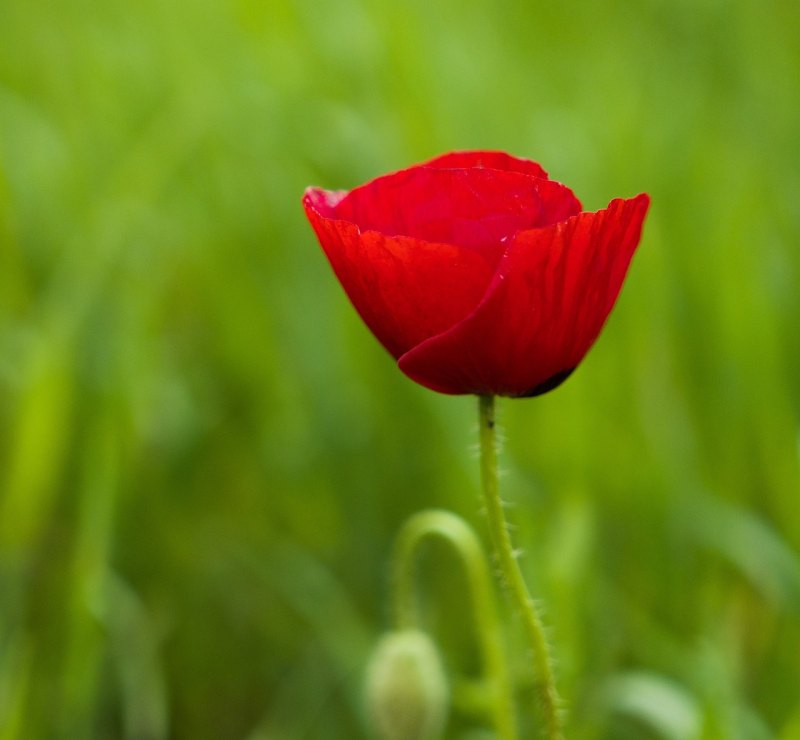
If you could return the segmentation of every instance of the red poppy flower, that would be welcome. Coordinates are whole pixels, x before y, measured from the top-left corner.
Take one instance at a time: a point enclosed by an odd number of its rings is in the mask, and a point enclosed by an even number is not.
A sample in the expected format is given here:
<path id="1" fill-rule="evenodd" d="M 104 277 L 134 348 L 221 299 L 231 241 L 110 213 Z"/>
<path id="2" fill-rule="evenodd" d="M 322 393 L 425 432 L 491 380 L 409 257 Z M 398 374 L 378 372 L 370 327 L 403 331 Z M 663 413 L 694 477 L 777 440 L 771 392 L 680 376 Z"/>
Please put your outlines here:
<path id="1" fill-rule="evenodd" d="M 650 198 L 645 193 L 627 200 L 615 199 L 603 210 L 587 213 L 569 188 L 551 180 L 538 164 L 499 152 L 457 152 L 381 177 L 349 192 L 309 188 L 303 199 L 304 208 L 335 273 L 362 319 L 410 378 L 435 391 L 452 394 L 534 396 L 553 389 L 567 378 L 592 346 L 614 304 L 638 242 Z"/>

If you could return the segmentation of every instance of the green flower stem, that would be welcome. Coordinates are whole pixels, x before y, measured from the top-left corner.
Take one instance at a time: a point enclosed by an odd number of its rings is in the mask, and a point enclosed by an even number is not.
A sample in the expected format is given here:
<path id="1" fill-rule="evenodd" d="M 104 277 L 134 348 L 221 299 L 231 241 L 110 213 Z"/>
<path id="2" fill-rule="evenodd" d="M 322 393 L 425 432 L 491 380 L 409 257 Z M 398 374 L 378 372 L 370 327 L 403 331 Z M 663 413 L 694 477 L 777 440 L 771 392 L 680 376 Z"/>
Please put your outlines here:
<path id="1" fill-rule="evenodd" d="M 492 579 L 480 541 L 472 529 L 458 516 L 444 510 L 426 510 L 414 515 L 405 523 L 397 538 L 393 561 L 393 604 L 395 624 L 398 629 L 415 629 L 419 627 L 419 612 L 415 589 L 416 555 L 421 542 L 430 538 L 438 538 L 450 545 L 460 558 L 465 570 L 474 608 L 473 612 L 485 673 L 490 687 L 492 720 L 498 737 L 504 740 L 517 740 L 517 733 L 511 683 L 502 641 L 502 632 L 493 595 Z"/>
<path id="2" fill-rule="evenodd" d="M 552 661 L 541 618 L 529 593 L 513 550 L 501 499 L 499 493 L 496 440 L 493 396 L 481 396 L 479 400 L 480 422 L 481 477 L 490 532 L 501 573 L 516 609 L 521 619 L 532 650 L 537 684 L 546 731 L 546 737 L 550 740 L 563 740 L 562 723 Z"/>

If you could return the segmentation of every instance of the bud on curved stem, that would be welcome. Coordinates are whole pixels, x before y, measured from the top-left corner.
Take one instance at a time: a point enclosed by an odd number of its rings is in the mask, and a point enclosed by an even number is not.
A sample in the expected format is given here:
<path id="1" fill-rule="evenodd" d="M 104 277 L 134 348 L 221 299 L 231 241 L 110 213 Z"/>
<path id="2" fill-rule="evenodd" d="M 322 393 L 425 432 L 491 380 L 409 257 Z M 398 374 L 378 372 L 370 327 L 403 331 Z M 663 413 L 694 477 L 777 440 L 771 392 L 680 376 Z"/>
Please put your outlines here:
<path id="1" fill-rule="evenodd" d="M 494 599 L 491 575 L 480 541 L 470 526 L 459 517 L 445 510 L 426 510 L 411 517 L 400 531 L 396 543 L 393 562 L 393 607 L 395 624 L 399 630 L 412 630 L 420 628 L 415 586 L 416 555 L 421 543 L 428 539 L 438 539 L 449 545 L 458 556 L 464 567 L 473 607 L 473 615 L 489 692 L 493 724 L 500 740 L 516 740 L 517 736 L 511 684 L 501 638 L 502 632 Z"/>

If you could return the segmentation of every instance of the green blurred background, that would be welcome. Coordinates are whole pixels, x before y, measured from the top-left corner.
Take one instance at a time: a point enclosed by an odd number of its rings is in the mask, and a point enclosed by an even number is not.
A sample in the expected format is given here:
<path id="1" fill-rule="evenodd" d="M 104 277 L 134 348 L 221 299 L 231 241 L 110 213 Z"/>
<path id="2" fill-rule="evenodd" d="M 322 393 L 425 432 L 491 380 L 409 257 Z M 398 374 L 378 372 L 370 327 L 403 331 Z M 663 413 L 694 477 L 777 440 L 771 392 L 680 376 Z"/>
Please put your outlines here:
<path id="1" fill-rule="evenodd" d="M 493 148 L 538 160 L 592 209 L 644 190 L 654 199 L 641 248 L 603 338 L 568 384 L 541 399 L 502 402 L 504 487 L 528 583 L 544 601 L 573 739 L 800 739 L 800 294 L 800 7 L 793 1 L 600 0 L 596 3 L 456 0 L 162 1 L 0 0 L 0 739 L 159 738 L 277 740 L 367 737 L 361 698 L 362 666 L 389 621 L 387 565 L 394 533 L 412 512 L 435 505 L 460 513 L 484 535 L 477 484 L 475 399 L 439 396 L 409 382 L 363 327 L 330 272 L 299 205 L 305 185 L 346 188 L 450 149 Z M 451 554 L 431 546 L 420 571 L 428 618 L 454 682 L 477 675 L 477 660 L 461 576 Z M 447 737 L 490 739 L 484 718 L 456 705 Z M 526 700 L 523 644 L 511 617 L 507 636 Z"/>

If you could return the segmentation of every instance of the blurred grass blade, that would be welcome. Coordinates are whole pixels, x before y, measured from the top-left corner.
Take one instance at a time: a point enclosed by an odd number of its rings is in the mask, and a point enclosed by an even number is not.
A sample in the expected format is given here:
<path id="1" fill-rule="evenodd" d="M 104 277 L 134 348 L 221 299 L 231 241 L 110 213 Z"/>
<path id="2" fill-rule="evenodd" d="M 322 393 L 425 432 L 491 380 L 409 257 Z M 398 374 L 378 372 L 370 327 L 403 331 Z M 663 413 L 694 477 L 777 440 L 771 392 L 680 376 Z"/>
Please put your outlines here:
<path id="1" fill-rule="evenodd" d="M 51 513 L 70 440 L 72 404 L 74 394 L 71 363 L 67 348 L 58 343 L 50 344 L 42 337 L 34 344 L 15 412 L 13 426 L 15 433 L 0 440 L 7 446 L 6 457 L 7 465 L 0 475 L 5 478 L 0 497 L 0 550 L 9 553 L 27 552 L 34 545 Z"/>
<path id="2" fill-rule="evenodd" d="M 167 691 L 159 650 L 159 637 L 154 625 L 141 601 L 129 585 L 113 572 L 109 572 L 97 597 L 94 608 L 108 635 L 109 649 L 113 658 L 113 664 L 120 687 L 124 734 L 125 740 L 162 740 L 169 736 L 169 721 Z"/>
<path id="3" fill-rule="evenodd" d="M 608 710 L 634 718 L 650 728 L 663 740 L 697 740 L 701 737 L 702 721 L 702 713 L 696 701 L 688 691 L 667 677 L 647 672 L 630 672 L 612 677 L 603 688 L 604 703 Z"/>
<path id="4" fill-rule="evenodd" d="M 696 541 L 724 558 L 736 567 L 748 580 L 752 587 L 770 603 L 777 607 L 790 609 L 793 613 L 800 614 L 800 557 L 781 537 L 779 532 L 754 512 L 714 496 L 699 494 L 685 502 L 685 520 Z"/>

